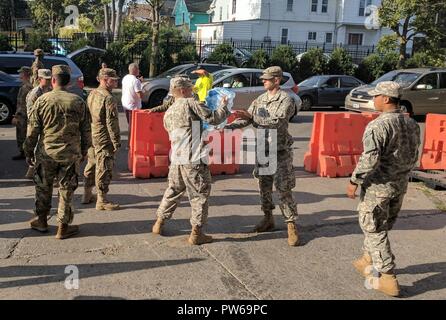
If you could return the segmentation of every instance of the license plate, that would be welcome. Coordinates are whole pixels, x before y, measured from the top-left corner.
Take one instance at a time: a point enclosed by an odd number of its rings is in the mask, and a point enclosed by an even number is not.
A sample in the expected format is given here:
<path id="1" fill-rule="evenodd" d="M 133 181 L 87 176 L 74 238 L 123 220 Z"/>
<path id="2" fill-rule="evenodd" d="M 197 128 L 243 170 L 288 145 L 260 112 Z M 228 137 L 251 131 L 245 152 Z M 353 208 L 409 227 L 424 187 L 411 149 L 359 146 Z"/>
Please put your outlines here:
<path id="1" fill-rule="evenodd" d="M 358 103 L 354 103 L 353 106 L 353 108 L 359 109 L 360 105 Z"/>

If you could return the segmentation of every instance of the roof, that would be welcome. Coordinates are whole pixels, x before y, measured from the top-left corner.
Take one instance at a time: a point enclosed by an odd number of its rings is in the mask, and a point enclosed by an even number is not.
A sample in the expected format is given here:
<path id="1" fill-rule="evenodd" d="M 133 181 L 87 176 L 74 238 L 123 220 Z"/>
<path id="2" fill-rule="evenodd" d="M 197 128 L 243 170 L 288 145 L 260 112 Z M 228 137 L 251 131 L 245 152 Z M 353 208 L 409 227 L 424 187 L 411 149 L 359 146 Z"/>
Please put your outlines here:
<path id="1" fill-rule="evenodd" d="M 131 5 L 130 5 L 127 10 L 127 15 L 134 19 L 139 20 L 151 20 L 152 16 L 152 13 L 151 8 L 149 4 L 145 4 L 135 3 Z M 170 0 L 166 0 L 161 10 L 160 15 L 163 16 L 171 16 L 173 9 L 175 5 L 175 1 Z"/>
<path id="2" fill-rule="evenodd" d="M 185 0 L 185 2 L 189 12 L 206 13 L 210 8 L 210 6 L 212 2 L 212 0 Z"/>

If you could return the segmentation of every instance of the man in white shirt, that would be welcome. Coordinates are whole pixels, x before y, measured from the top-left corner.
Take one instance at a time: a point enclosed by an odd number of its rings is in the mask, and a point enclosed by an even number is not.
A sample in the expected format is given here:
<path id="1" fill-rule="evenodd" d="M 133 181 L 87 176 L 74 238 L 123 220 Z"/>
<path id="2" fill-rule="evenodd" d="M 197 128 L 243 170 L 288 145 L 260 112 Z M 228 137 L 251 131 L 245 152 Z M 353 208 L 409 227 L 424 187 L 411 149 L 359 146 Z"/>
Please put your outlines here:
<path id="1" fill-rule="evenodd" d="M 131 132 L 131 115 L 133 110 L 141 109 L 142 105 L 142 101 L 143 95 L 142 85 L 141 81 L 139 77 L 140 72 L 138 64 L 132 62 L 129 66 L 129 74 L 125 76 L 122 80 L 122 100 L 121 98 L 122 105 L 125 111 L 127 120 L 129 125 L 129 132 Z"/>

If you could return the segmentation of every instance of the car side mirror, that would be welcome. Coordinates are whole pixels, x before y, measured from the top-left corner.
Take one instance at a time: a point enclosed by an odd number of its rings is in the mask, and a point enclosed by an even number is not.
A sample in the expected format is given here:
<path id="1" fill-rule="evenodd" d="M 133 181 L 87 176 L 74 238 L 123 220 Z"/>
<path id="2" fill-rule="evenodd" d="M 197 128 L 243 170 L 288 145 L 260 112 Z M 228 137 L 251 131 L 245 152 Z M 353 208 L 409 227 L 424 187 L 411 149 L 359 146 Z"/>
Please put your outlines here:
<path id="1" fill-rule="evenodd" d="M 223 86 L 223 88 L 231 88 L 231 84 L 229 83 L 224 83 Z"/>
<path id="2" fill-rule="evenodd" d="M 423 84 L 419 84 L 414 88 L 417 90 L 427 90 L 432 89 L 432 86 L 431 85 Z"/>

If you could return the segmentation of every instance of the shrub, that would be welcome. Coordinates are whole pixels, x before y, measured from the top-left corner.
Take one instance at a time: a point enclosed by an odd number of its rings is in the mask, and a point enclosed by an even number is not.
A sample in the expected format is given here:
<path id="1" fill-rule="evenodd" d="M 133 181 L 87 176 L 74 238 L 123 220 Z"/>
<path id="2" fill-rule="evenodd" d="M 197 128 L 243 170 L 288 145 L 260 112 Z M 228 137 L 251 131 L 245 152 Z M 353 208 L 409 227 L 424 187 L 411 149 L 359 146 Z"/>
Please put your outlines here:
<path id="1" fill-rule="evenodd" d="M 279 66 L 281 67 L 283 71 L 289 72 L 293 72 L 297 64 L 297 62 L 296 55 L 291 47 L 287 45 L 279 45 L 272 51 L 271 60 L 271 65 Z"/>
<path id="2" fill-rule="evenodd" d="M 213 62 L 225 64 L 230 65 L 237 66 L 235 57 L 234 56 L 234 51 L 231 45 L 229 44 L 224 43 L 224 44 L 217 45 L 214 49 L 214 51 L 210 54 L 208 58 L 208 62 Z"/>
<path id="3" fill-rule="evenodd" d="M 12 46 L 9 44 L 9 40 L 8 36 L 1 34 L 0 35 L 0 51 L 9 51 L 13 50 Z"/>
<path id="4" fill-rule="evenodd" d="M 351 57 L 344 48 L 336 48 L 332 53 L 328 62 L 327 68 L 329 74 L 338 74 L 353 75 L 355 71 L 355 67 L 352 61 Z"/>
<path id="5" fill-rule="evenodd" d="M 123 42 L 116 41 L 111 44 L 107 50 L 103 58 L 104 62 L 111 68 L 115 69 L 119 76 L 123 76 L 128 73 L 128 65 L 132 62 L 129 52 L 125 50 L 125 46 Z"/>
<path id="6" fill-rule="evenodd" d="M 446 67 L 446 56 L 445 52 L 441 52 L 421 51 L 422 52 L 417 52 L 410 58 L 406 61 L 405 65 L 407 68 L 430 67 Z"/>
<path id="7" fill-rule="evenodd" d="M 34 32 L 29 34 L 28 33 L 28 38 L 26 44 L 24 48 L 24 51 L 34 51 L 34 50 L 39 48 L 48 53 L 52 51 L 52 47 L 51 42 L 47 41 L 48 37 L 47 35 L 39 32 Z"/>
<path id="8" fill-rule="evenodd" d="M 248 66 L 252 68 L 256 68 L 263 69 L 267 68 L 270 64 L 270 59 L 267 53 L 264 49 L 259 49 L 255 51 L 254 51 L 252 56 L 251 57 L 248 62 Z"/>
<path id="9" fill-rule="evenodd" d="M 296 77 L 297 83 L 310 77 L 316 75 L 325 74 L 327 71 L 327 57 L 323 54 L 323 50 L 319 48 L 310 48 L 308 52 L 303 55 L 302 56 L 298 65 L 298 71 Z"/>
<path id="10" fill-rule="evenodd" d="M 384 55 L 374 54 L 370 55 L 363 60 L 356 71 L 356 77 L 362 80 L 367 83 L 370 83 L 384 74 L 390 71 L 397 69 L 398 59 L 398 55 L 395 51 Z"/>
<path id="11" fill-rule="evenodd" d="M 195 45 L 189 44 L 191 45 L 187 45 L 180 50 L 177 57 L 177 62 L 179 63 L 191 61 L 198 61 L 199 58 L 196 50 Z"/>

